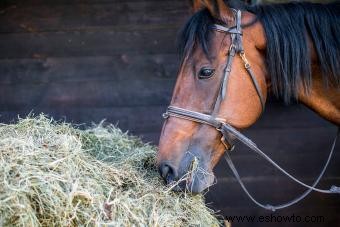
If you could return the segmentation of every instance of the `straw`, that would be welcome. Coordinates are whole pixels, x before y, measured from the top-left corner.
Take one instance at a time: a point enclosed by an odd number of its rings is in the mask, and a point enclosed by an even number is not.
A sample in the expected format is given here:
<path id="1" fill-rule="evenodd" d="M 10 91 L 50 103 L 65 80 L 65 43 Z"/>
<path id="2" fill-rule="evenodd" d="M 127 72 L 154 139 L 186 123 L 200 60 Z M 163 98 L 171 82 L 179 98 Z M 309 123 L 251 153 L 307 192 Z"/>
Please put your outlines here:
<path id="1" fill-rule="evenodd" d="M 43 115 L 34 117 L 30 116 L 24 119 L 19 119 L 16 124 L 0 124 L 0 226 L 170 226 L 217 226 L 221 224 L 215 217 L 212 210 L 206 207 L 202 196 L 185 193 L 175 193 L 165 186 L 159 177 L 155 167 L 155 158 L 156 148 L 148 144 L 142 143 L 140 139 L 128 135 L 112 125 L 105 126 L 101 124 L 85 130 L 81 130 L 65 122 L 58 122 Z"/>

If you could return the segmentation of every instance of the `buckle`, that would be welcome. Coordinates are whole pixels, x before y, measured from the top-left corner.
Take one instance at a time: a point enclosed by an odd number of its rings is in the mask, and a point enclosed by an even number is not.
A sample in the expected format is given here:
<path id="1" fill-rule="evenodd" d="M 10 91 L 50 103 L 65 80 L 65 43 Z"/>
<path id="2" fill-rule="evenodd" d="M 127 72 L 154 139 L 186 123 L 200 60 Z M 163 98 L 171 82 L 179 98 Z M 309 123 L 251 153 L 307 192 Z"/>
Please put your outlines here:
<path id="1" fill-rule="evenodd" d="M 250 65 L 245 55 L 245 52 L 242 50 L 239 54 L 241 58 L 244 63 L 244 67 L 247 69 L 251 68 L 250 67 Z"/>
<path id="2" fill-rule="evenodd" d="M 166 112 L 162 114 L 162 117 L 165 119 L 169 118 L 169 116 L 170 116 L 168 112 Z"/>

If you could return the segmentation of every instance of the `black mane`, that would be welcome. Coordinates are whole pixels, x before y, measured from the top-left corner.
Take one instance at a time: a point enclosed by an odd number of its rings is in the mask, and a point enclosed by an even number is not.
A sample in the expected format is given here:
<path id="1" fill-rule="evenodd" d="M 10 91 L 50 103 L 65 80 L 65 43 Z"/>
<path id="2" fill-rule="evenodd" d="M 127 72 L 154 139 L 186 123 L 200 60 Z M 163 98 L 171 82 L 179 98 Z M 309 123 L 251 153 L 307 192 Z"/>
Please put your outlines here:
<path id="1" fill-rule="evenodd" d="M 255 14 L 263 25 L 267 41 L 266 52 L 266 57 L 267 71 L 271 78 L 272 88 L 273 93 L 287 102 L 292 98 L 297 98 L 298 89 L 302 84 L 307 92 L 311 86 L 311 59 L 308 44 L 308 38 L 313 42 L 317 54 L 320 67 L 326 85 L 330 83 L 336 86 L 340 85 L 340 3 L 323 4 L 294 2 L 293 3 L 247 6 L 237 5 Z M 180 52 L 184 55 L 189 55 L 196 46 L 200 45 L 208 56 L 209 39 L 211 32 L 210 25 L 216 22 L 212 17 L 207 10 L 203 9 L 192 16 L 182 30 L 179 41 Z"/>

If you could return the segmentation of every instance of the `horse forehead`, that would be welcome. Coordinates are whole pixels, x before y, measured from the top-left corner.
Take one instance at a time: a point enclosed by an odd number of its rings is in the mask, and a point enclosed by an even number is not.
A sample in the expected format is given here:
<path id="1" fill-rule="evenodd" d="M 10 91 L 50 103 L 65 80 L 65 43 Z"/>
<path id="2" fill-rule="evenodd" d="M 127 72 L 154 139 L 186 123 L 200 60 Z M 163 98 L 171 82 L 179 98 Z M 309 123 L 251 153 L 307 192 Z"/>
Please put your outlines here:
<path id="1" fill-rule="evenodd" d="M 222 57 L 225 57 L 228 51 L 229 45 L 230 47 L 231 41 L 230 34 L 216 31 L 216 30 L 211 29 L 212 34 L 209 40 L 208 45 L 208 53 L 205 53 L 200 43 L 196 43 L 192 53 L 189 57 L 190 59 L 191 57 L 193 61 L 197 62 L 205 60 L 210 61 L 211 64 Z"/>
<path id="2" fill-rule="evenodd" d="M 210 47 L 212 52 L 212 56 L 219 57 L 221 56 L 221 52 L 225 55 L 227 50 L 231 43 L 231 37 L 229 33 L 227 33 L 219 32 L 215 30 L 211 33 L 213 33 Z"/>

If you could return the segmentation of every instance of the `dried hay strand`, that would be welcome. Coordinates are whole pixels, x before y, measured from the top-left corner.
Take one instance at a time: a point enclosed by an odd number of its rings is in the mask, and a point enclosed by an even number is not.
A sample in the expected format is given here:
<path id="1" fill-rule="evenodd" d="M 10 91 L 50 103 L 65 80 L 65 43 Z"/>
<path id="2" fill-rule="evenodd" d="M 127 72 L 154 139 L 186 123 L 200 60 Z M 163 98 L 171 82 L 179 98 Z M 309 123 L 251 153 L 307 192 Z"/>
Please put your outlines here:
<path id="1" fill-rule="evenodd" d="M 43 115 L 18 120 L 17 124 L 0 124 L 0 226 L 217 226 L 221 224 L 215 217 L 210 209 L 205 206 L 202 196 L 198 195 L 194 196 L 184 193 L 175 193 L 162 184 L 154 165 L 156 148 L 142 143 L 139 139 L 130 136 L 111 125 L 103 127 L 102 124 L 86 130 L 82 130 L 75 128 L 69 124 L 55 121 Z"/>

